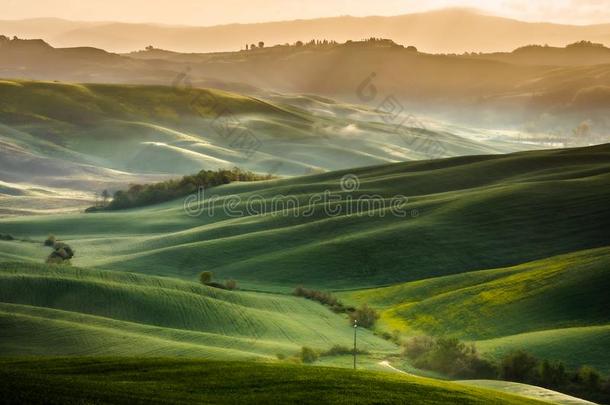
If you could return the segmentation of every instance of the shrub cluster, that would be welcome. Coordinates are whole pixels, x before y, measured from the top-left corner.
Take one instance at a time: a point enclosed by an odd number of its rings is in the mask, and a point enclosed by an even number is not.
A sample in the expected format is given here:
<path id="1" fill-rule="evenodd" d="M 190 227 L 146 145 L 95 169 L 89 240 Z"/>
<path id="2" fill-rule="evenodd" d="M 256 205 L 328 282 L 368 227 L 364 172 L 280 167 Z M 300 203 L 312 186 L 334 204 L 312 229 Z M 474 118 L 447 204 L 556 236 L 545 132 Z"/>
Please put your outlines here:
<path id="1" fill-rule="evenodd" d="M 235 290 L 238 288 L 237 281 L 231 279 L 226 281 L 225 284 L 213 281 L 213 273 L 209 271 L 204 271 L 199 274 L 199 280 L 201 284 L 211 287 L 216 288 L 228 290 Z"/>
<path id="2" fill-rule="evenodd" d="M 601 403 L 609 403 L 610 397 L 610 380 L 604 380 L 599 372 L 588 366 L 584 366 L 575 371 L 568 371 L 564 363 L 538 359 L 525 351 L 517 351 L 509 353 L 503 357 L 498 364 L 481 358 L 473 344 L 467 344 L 453 338 L 421 336 L 409 339 L 403 346 L 403 354 L 410 359 L 415 367 L 439 372 L 452 377 L 461 378 L 470 378 L 499 379 L 536 385 L 584 398 Z"/>
<path id="3" fill-rule="evenodd" d="M 313 349 L 309 347 L 302 347 L 300 354 L 300 358 L 303 363 L 312 363 L 318 360 L 319 356 L 318 352 Z"/>
<path id="4" fill-rule="evenodd" d="M 277 353 L 276 356 L 278 360 L 296 363 L 301 363 L 310 364 L 315 362 L 322 356 L 329 356 L 352 355 L 354 352 L 352 348 L 340 345 L 336 345 L 327 350 L 321 352 L 313 348 L 304 345 L 299 352 L 290 356 L 283 353 Z M 355 353 L 360 354 L 369 354 L 369 352 L 358 348 Z"/>
<path id="5" fill-rule="evenodd" d="M 173 179 L 161 182 L 149 184 L 137 184 L 131 185 L 127 191 L 120 190 L 115 192 L 112 200 L 105 206 L 88 208 L 85 212 L 94 212 L 102 210 L 118 210 L 160 203 L 195 193 L 201 188 L 207 188 L 230 183 L 236 181 L 254 181 L 267 180 L 273 177 L 269 175 L 259 175 L 249 171 L 245 171 L 238 168 L 231 169 L 220 169 L 215 171 L 209 170 L 203 170 L 196 174 L 184 176 L 180 179 Z"/>
<path id="6" fill-rule="evenodd" d="M 46 260 L 46 264 L 70 264 L 70 259 L 74 257 L 75 251 L 68 245 L 62 242 L 55 242 L 53 246 L 53 250 Z"/>
<path id="7" fill-rule="evenodd" d="M 212 281 L 213 277 L 213 273 L 209 271 L 204 271 L 199 274 L 199 279 L 201 283 L 202 284 L 206 285 Z"/>
<path id="8" fill-rule="evenodd" d="M 353 355 L 354 351 L 353 348 L 346 347 L 346 346 L 339 345 L 335 345 L 328 350 L 327 350 L 321 353 L 321 356 L 330 356 L 349 355 Z M 370 353 L 366 350 L 357 348 L 356 350 L 356 354 L 368 354 Z"/>
<path id="9" fill-rule="evenodd" d="M 307 346 L 303 346 L 299 352 L 292 355 L 288 355 L 284 353 L 277 353 L 276 356 L 278 360 L 287 362 L 292 363 L 299 364 L 303 363 L 310 364 L 315 362 L 320 358 L 320 353 L 316 350 L 312 348 Z"/>
<path id="10" fill-rule="evenodd" d="M 412 338 L 404 344 L 404 354 L 413 361 L 413 365 L 419 368 L 436 371 L 452 377 L 463 378 L 493 378 L 496 374 L 495 366 L 490 362 L 481 358 L 473 344 L 466 344 L 455 338 L 434 338 L 426 336 Z"/>
<path id="11" fill-rule="evenodd" d="M 53 247 L 56 242 L 56 237 L 53 235 L 49 235 L 45 241 L 44 240 L 44 245 Z"/>
<path id="12" fill-rule="evenodd" d="M 375 324 L 379 316 L 375 310 L 367 305 L 368 304 L 364 304 L 354 311 L 350 313 L 350 322 L 353 323 L 357 320 L 358 326 L 368 328 L 372 328 Z"/>
<path id="13" fill-rule="evenodd" d="M 501 379 L 540 386 L 583 398 L 600 403 L 610 403 L 610 379 L 604 379 L 600 373 L 592 367 L 585 365 L 576 370 L 571 371 L 561 362 L 552 362 L 548 360 L 541 360 L 524 351 L 515 351 L 504 356 L 498 367 L 498 374 Z"/>
<path id="14" fill-rule="evenodd" d="M 344 313 L 356 311 L 354 307 L 347 307 L 331 294 L 326 292 L 304 288 L 300 286 L 293 291 L 294 296 L 303 297 L 318 302 L 324 305 L 329 307 L 333 312 L 340 313 Z"/>
<path id="15" fill-rule="evenodd" d="M 8 234 L 0 234 L 0 240 L 10 241 L 14 240 L 14 237 L 12 235 Z"/>
<path id="16" fill-rule="evenodd" d="M 399 330 L 393 330 L 391 333 L 387 331 L 379 332 L 378 331 L 378 335 L 384 339 L 392 342 L 396 344 L 397 345 L 401 346 L 403 345 L 403 341 L 401 333 Z"/>
<path id="17" fill-rule="evenodd" d="M 346 306 L 330 293 L 316 290 L 308 289 L 299 286 L 293 291 L 293 295 L 316 301 L 330 308 L 334 313 L 345 313 L 349 314 L 350 324 L 353 324 L 354 320 L 358 320 L 358 326 L 368 328 L 372 328 L 379 316 L 375 310 L 366 304 L 363 305 L 359 308 L 355 308 L 351 306 Z"/>

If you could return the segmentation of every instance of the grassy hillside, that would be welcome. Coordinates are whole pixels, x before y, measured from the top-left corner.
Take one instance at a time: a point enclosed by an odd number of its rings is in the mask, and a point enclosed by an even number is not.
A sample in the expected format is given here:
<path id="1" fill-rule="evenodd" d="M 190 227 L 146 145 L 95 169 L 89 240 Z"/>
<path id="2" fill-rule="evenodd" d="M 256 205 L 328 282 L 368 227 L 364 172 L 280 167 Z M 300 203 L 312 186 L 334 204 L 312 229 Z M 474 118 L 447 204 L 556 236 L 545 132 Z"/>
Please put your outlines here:
<path id="1" fill-rule="evenodd" d="M 281 163 L 280 174 L 304 174 L 307 170 L 320 169 L 327 170 L 424 158 L 426 153 L 410 149 L 395 132 L 394 125 L 382 123 L 379 114 L 368 113 L 369 121 L 334 113 L 334 109 L 341 110 L 341 105 L 327 104 L 331 115 L 320 116 L 287 103 L 288 97 L 279 103 L 219 90 L 189 88 L 181 80 L 174 89 L 170 80 L 164 86 L 71 84 L 65 83 L 0 80 L 0 122 L 9 128 L 2 134 L 7 141 L 29 147 L 31 152 L 75 162 L 134 172 L 188 173 L 206 169 L 245 164 L 247 169 L 266 171 Z M 441 132 L 432 135 L 444 146 L 446 156 L 516 150 L 516 146 L 491 142 L 486 145 Z M 244 146 L 233 138 L 247 129 L 260 141 L 253 156 L 244 156 Z M 340 158 L 335 154 L 342 151 Z"/>
<path id="2" fill-rule="evenodd" d="M 504 381 L 484 380 L 468 380 L 466 381 L 458 381 L 462 384 L 470 386 L 491 389 L 525 397 L 537 399 L 555 404 L 568 405 L 592 405 L 592 402 L 543 388 L 525 384 Z"/>
<path id="3" fill-rule="evenodd" d="M 346 318 L 333 313 L 321 305 L 301 298 L 268 294 L 221 290 L 181 281 L 132 274 L 18 263 L 0 264 L 0 351 L 5 355 L 86 355 L 191 356 L 220 359 L 236 359 L 275 358 L 279 353 L 289 356 L 296 354 L 304 345 L 323 351 L 335 345 L 349 346 L 353 340 L 352 330 Z M 393 345 L 362 329 L 360 333 L 360 347 L 375 353 L 385 353 L 397 350 Z"/>
<path id="4" fill-rule="evenodd" d="M 104 189 L 117 190 L 131 183 L 137 183 L 213 169 L 238 167 L 257 172 L 291 176 L 362 166 L 376 165 L 435 157 L 509 152 L 532 147 L 485 138 L 468 137 L 469 131 L 444 125 L 408 123 L 399 131 L 395 126 L 405 117 L 392 117 L 393 121 L 370 108 L 354 106 L 312 96 L 284 96 L 275 92 L 254 97 L 220 90 L 189 88 L 188 79 L 176 74 L 176 86 L 172 85 L 174 77 L 166 79 L 165 86 L 81 84 L 16 80 L 0 80 L 0 158 L 3 162 L 0 178 L 15 188 L 35 187 L 45 189 L 56 195 L 55 204 L 49 203 L 49 211 L 61 205 L 60 198 L 73 201 L 71 205 L 83 205 Z M 2 198 L 7 214 L 44 211 L 45 206 L 39 200 L 6 195 Z M 424 138 L 436 148 L 427 147 L 420 142 Z"/>
<path id="5" fill-rule="evenodd" d="M 50 232 L 69 242 L 77 250 L 76 265 L 172 276 L 192 280 L 202 270 L 212 270 L 221 279 L 234 278 L 244 285 L 264 289 L 279 287 L 291 289 L 298 285 L 333 289 L 370 287 L 485 269 L 504 267 L 585 249 L 607 246 L 610 241 L 605 230 L 610 224 L 606 203 L 610 195 L 610 145 L 587 148 L 523 153 L 499 156 L 481 156 L 396 164 L 350 170 L 360 179 L 359 189 L 352 193 L 343 192 L 339 185 L 346 171 L 289 179 L 249 183 L 236 183 L 208 190 L 206 209 L 196 218 L 185 214 L 182 201 L 120 212 L 7 219 L 1 221 L 3 232 L 41 242 Z M 347 215 L 344 207 L 342 215 L 330 216 L 325 211 L 331 206 L 310 198 L 322 196 L 326 189 L 344 201 L 377 194 L 388 200 L 397 194 L 408 196 L 404 217 L 393 216 L 386 208 L 385 217 L 373 206 L 361 206 L 364 215 Z M 45 248 L 22 242 L 2 242 L 0 251 L 5 256 L 40 261 L 49 253 Z M 311 207 L 312 215 L 297 215 L 289 209 L 271 213 L 275 195 L 294 196 L 299 199 L 301 213 Z M 264 214 L 246 210 L 247 199 L 254 197 L 266 210 Z M 223 206 L 229 198 L 242 201 L 233 209 L 243 211 L 234 216 L 224 211 Z"/>
<path id="6" fill-rule="evenodd" d="M 477 347 L 490 358 L 500 358 L 509 352 L 524 349 L 541 358 L 563 361 L 568 367 L 577 368 L 583 364 L 589 364 L 607 375 L 610 374 L 610 356 L 608 356 L 607 348 L 610 341 L 610 326 L 606 323 L 599 326 L 573 327 L 517 334 L 493 339 L 477 341 Z"/>
<path id="7" fill-rule="evenodd" d="M 55 404 L 82 401 L 94 403 L 263 403 L 336 403 L 355 404 L 391 403 L 444 404 L 449 403 L 472 404 L 541 404 L 545 402 L 453 383 L 386 373 L 361 372 L 339 369 L 256 363 L 231 363 L 158 359 L 145 360 L 137 359 L 123 360 L 90 358 L 62 359 L 51 358 L 31 360 L 4 360 L 0 362 L 0 393 L 5 403 Z"/>
<path id="8" fill-rule="evenodd" d="M 410 334 L 450 335 L 469 340 L 478 340 L 478 348 L 492 357 L 498 357 L 512 350 L 526 349 L 542 358 L 560 360 L 572 367 L 587 364 L 593 365 L 604 372 L 609 372 L 610 358 L 606 349 L 610 341 L 610 316 L 607 311 L 610 301 L 606 292 L 610 286 L 610 248 L 606 247 L 541 260 L 512 267 L 428 279 L 384 288 L 351 292 L 340 295 L 348 302 L 366 302 L 382 310 L 381 321 L 384 328 L 402 330 Z"/>
<path id="9" fill-rule="evenodd" d="M 452 24 L 441 15 L 443 29 L 435 30 L 424 24 L 426 35 L 416 41 L 402 41 L 388 33 L 373 36 L 390 40 L 363 42 L 357 40 L 372 35 L 351 34 L 339 41 L 352 40 L 344 44 L 292 46 L 270 46 L 249 51 L 237 51 L 245 43 L 241 41 L 228 52 L 204 54 L 190 53 L 185 54 L 157 49 L 118 55 L 91 48 L 55 49 L 41 41 L 9 41 L 0 50 L 0 76 L 7 78 L 33 78 L 39 80 L 62 80 L 72 82 L 132 83 L 170 85 L 179 74 L 188 71 L 191 81 L 198 87 L 215 87 L 265 96 L 269 90 L 286 93 L 315 94 L 351 102 L 366 103 L 374 109 L 382 105 L 394 107 L 393 113 L 404 107 L 408 112 L 447 118 L 471 126 L 518 129 L 520 136 L 538 135 L 554 142 L 580 142 L 579 137 L 572 137 L 572 130 L 585 121 L 594 128 L 591 143 L 607 142 L 608 124 L 605 119 L 609 103 L 607 54 L 598 55 L 600 50 L 558 49 L 558 56 L 552 48 L 506 54 L 463 55 L 474 50 L 466 47 L 458 54 L 430 54 L 413 50 L 410 46 L 421 48 L 438 31 L 443 32 L 441 42 L 443 46 L 452 35 L 447 34 L 447 27 L 469 26 L 472 31 L 481 16 L 459 14 Z M 532 42 L 532 36 L 504 51 L 534 43 L 561 46 L 585 39 L 603 43 L 591 35 L 569 35 L 559 43 L 552 41 Z M 181 32 L 178 49 L 198 35 L 194 32 Z M 491 24 L 495 33 L 505 21 L 486 21 L 480 29 L 488 32 Z M 229 32 L 235 37 L 236 26 L 215 27 L 222 36 Z M 151 31 L 144 36 L 146 45 L 152 42 L 161 47 L 164 40 L 148 41 L 157 34 Z M 317 29 L 299 33 L 292 43 L 309 38 Z M 510 33 L 497 37 L 508 37 L 529 28 L 509 29 Z M 371 87 L 364 86 L 373 71 L 376 75 Z M 400 23 L 414 33 L 413 21 Z M 385 24 L 376 16 L 374 25 Z M 335 28 L 329 19 L 322 24 Z M 262 37 L 258 34 L 248 34 L 247 38 Z M 575 32 L 586 27 L 569 27 Z M 109 26 L 100 26 L 95 29 L 107 30 Z M 369 97 L 374 86 L 376 97 Z M 605 25 L 591 28 L 607 30 Z M 487 41 L 490 35 L 478 35 Z M 247 29 L 261 28 L 261 23 Z M 218 39 L 216 35 L 211 35 L 215 44 Z M 464 47 L 464 41 L 458 41 L 459 47 Z M 126 42 L 113 40 L 113 44 Z"/>

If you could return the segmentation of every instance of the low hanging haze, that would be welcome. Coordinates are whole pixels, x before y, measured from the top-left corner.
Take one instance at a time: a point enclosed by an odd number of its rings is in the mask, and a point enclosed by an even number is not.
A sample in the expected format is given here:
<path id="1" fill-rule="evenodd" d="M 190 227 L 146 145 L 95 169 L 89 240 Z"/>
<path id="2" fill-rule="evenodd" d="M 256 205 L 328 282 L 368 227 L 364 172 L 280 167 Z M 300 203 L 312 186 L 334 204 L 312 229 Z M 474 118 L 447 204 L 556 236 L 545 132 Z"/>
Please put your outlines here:
<path id="1" fill-rule="evenodd" d="M 607 23 L 610 19 L 610 0 L 428 0 L 424 2 L 417 0 L 227 0 L 220 1 L 194 0 L 152 1 L 144 0 L 2 0 L 2 11 L 0 19 L 23 19 L 47 17 L 86 21 L 151 22 L 175 25 L 191 25 L 204 26 L 234 23 L 245 23 L 316 18 L 345 15 L 357 16 L 380 15 L 387 16 L 419 12 L 442 8 L 453 7 L 475 8 L 485 13 L 527 21 L 537 22 L 542 21 L 569 24 L 586 24 Z"/>

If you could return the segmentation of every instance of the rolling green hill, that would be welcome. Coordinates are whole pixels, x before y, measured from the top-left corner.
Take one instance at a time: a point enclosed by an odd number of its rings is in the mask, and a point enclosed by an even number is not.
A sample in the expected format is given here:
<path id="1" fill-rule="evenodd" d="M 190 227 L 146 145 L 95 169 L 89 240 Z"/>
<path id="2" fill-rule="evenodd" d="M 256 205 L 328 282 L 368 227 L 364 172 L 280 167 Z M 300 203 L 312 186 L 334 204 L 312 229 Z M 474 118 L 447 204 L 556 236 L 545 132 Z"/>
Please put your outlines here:
<path id="1" fill-rule="evenodd" d="M 468 380 L 459 382 L 465 385 L 496 390 L 525 397 L 537 399 L 548 402 L 564 405 L 592 405 L 595 403 L 557 392 L 540 387 L 525 384 L 496 380 Z"/>
<path id="2" fill-rule="evenodd" d="M 378 166 L 295 178 L 249 183 L 234 183 L 207 190 L 201 215 L 187 216 L 182 200 L 130 210 L 100 213 L 25 217 L 0 220 L 0 228 L 17 240 L 0 242 L 0 260 L 32 262 L 31 268 L 12 264 L 2 268 L 3 323 L 10 326 L 7 340 L 38 354 L 46 341 L 35 336 L 67 336 L 83 344 L 84 350 L 109 354 L 99 342 L 114 341 L 124 352 L 173 354 L 212 353 L 233 358 L 272 356 L 279 350 L 295 351 L 303 342 L 323 348 L 336 340 L 348 342 L 350 330 L 335 332 L 345 326 L 345 320 L 316 304 L 289 297 L 251 293 L 215 292 L 223 297 L 206 311 L 212 321 L 201 318 L 198 309 L 208 308 L 208 298 L 183 293 L 201 270 L 211 270 L 219 280 L 235 278 L 244 289 L 287 292 L 299 285 L 320 289 L 336 289 L 347 302 L 365 302 L 382 310 L 381 329 L 417 333 L 448 334 L 481 343 L 480 349 L 493 358 L 518 347 L 575 366 L 586 363 L 608 372 L 608 277 L 610 217 L 605 205 L 610 195 L 610 144 L 586 148 L 529 152 L 497 156 L 476 156 Z M 361 196 L 368 202 L 375 193 L 388 200 L 399 193 L 409 196 L 403 217 L 367 204 L 362 214 L 327 215 L 328 204 L 310 199 L 327 191 L 342 197 L 342 209 Z M 50 252 L 41 243 L 50 232 L 76 249 L 73 265 L 94 268 L 88 272 L 74 268 L 49 272 L 39 265 Z M 231 313 L 231 319 L 252 311 L 255 325 L 218 322 L 223 312 Z M 151 275 L 179 278 L 186 281 L 163 281 L 160 291 L 148 294 Z M 358 176 L 359 188 L 349 193 L 339 186 L 345 174 Z M 297 197 L 299 208 L 274 205 L 276 195 Z M 75 344 L 52 344 L 56 354 L 73 354 Z M 231 215 L 222 205 L 237 197 L 233 210 L 242 210 L 241 215 Z M 118 325 L 131 333 L 128 341 L 113 334 Z M 247 211 L 247 201 L 258 200 L 257 212 Z M 118 300 L 114 307 L 96 305 Z M 370 344 L 385 349 L 377 339 Z M 200 295 L 208 290 L 197 286 Z M 140 346 L 140 339 L 151 342 Z"/>
<path id="3" fill-rule="evenodd" d="M 0 123 L 9 127 L 1 133 L 4 139 L 30 148 L 33 152 L 79 163 L 86 163 L 119 170 L 185 174 L 206 168 L 245 164 L 245 169 L 268 171 L 275 165 L 281 163 L 280 174 L 302 174 L 308 169 L 334 170 L 347 167 L 387 163 L 422 158 L 427 155 L 404 144 L 393 125 L 383 123 L 380 114 L 364 110 L 363 120 L 358 119 L 359 109 L 329 101 L 325 103 L 326 115 L 322 116 L 290 104 L 291 97 L 276 97 L 276 102 L 219 90 L 190 88 L 180 81 L 177 87 L 164 86 L 79 84 L 0 80 Z M 444 146 L 443 156 L 516 151 L 519 146 L 491 141 L 482 143 L 442 132 L 428 133 Z M 233 139 L 246 129 L 256 136 L 260 143 L 250 156 L 244 156 L 245 145 Z M 341 158 L 335 154 L 341 150 Z"/>
<path id="4" fill-rule="evenodd" d="M 329 368 L 242 362 L 215 362 L 195 360 L 150 359 L 50 358 L 31 360 L 0 360 L 0 394 L 6 404 L 59 404 L 83 401 L 90 403 L 247 403 L 251 404 L 288 403 L 316 404 L 320 403 L 355 404 L 402 403 L 433 404 L 540 404 L 549 403 L 480 388 L 410 376 Z"/>
<path id="5" fill-rule="evenodd" d="M 605 205 L 610 195 L 610 145 L 587 148 L 519 153 L 510 155 L 465 157 L 371 167 L 297 178 L 249 183 L 235 183 L 208 190 L 202 214 L 193 218 L 185 214 L 182 201 L 111 213 L 46 216 L 8 219 L 0 221 L 3 232 L 41 242 L 51 232 L 77 249 L 74 265 L 170 276 L 191 280 L 203 269 L 214 271 L 221 278 L 234 278 L 244 285 L 260 289 L 293 288 L 297 285 L 334 289 L 372 287 L 433 277 L 508 266 L 585 249 L 607 246 L 610 242 L 606 230 L 610 221 Z M 400 193 L 410 198 L 404 208 L 406 216 L 394 216 L 386 209 L 383 217 L 377 206 L 364 204 L 360 212 L 367 215 L 347 215 L 345 206 L 341 215 L 328 216 L 330 205 L 310 199 L 323 196 L 326 190 L 342 199 L 344 206 L 362 196 L 368 201 L 376 194 L 388 200 Z M 1 242 L 0 257 L 40 261 L 50 252 L 32 242 Z M 348 173 L 359 177 L 358 191 L 347 193 L 340 188 L 341 178 Z M 277 204 L 277 195 L 294 196 L 300 201 L 296 211 Z M 222 209 L 237 197 L 236 216 Z M 294 215 L 299 209 L 301 214 L 310 209 L 312 215 Z M 257 214 L 264 205 L 265 213 Z"/>
<path id="6" fill-rule="evenodd" d="M 339 103 L 314 96 L 284 95 L 272 93 L 255 97 L 219 90 L 190 88 L 187 77 L 177 76 L 175 87 L 169 78 L 165 86 L 82 84 L 17 80 L 0 80 L 0 158 L 4 162 L 0 169 L 0 178 L 13 189 L 35 187 L 48 190 L 56 199 L 49 197 L 47 206 L 50 211 L 70 200 L 66 207 L 87 205 L 95 193 L 107 189 L 114 191 L 134 182 L 139 183 L 211 169 L 238 167 L 257 172 L 291 176 L 341 169 L 439 157 L 510 152 L 535 146 L 505 142 L 485 137 L 478 139 L 467 130 L 438 123 L 408 122 L 401 130 L 395 127 L 404 117 L 393 117 L 394 123 L 375 109 Z M 33 197 L 17 198 L 0 190 L 6 214 L 44 211 L 45 205 Z M 425 147 L 423 139 L 434 144 L 435 148 Z"/>
<path id="7" fill-rule="evenodd" d="M 607 292 L 610 287 L 610 248 L 605 247 L 545 259 L 508 268 L 479 271 L 429 279 L 383 288 L 344 293 L 340 296 L 350 303 L 365 302 L 382 310 L 381 319 L 384 328 L 402 330 L 410 334 L 450 335 L 469 340 L 477 340 L 479 349 L 493 357 L 498 357 L 512 350 L 525 349 L 541 357 L 562 361 L 572 368 L 589 363 L 604 372 L 610 372 L 610 357 L 606 349 L 610 343 L 610 315 L 607 310 L 610 304 Z"/>
<path id="8" fill-rule="evenodd" d="M 352 329 L 345 318 L 333 313 L 321 305 L 301 298 L 269 294 L 221 290 L 183 281 L 124 273 L 17 263 L 0 264 L 0 351 L 5 355 L 80 355 L 183 356 L 218 359 L 274 359 L 277 354 L 294 355 L 305 345 L 323 351 L 335 345 L 349 346 L 353 338 Z M 397 350 L 395 346 L 363 330 L 359 334 L 360 347 L 373 353 L 389 353 Z"/>

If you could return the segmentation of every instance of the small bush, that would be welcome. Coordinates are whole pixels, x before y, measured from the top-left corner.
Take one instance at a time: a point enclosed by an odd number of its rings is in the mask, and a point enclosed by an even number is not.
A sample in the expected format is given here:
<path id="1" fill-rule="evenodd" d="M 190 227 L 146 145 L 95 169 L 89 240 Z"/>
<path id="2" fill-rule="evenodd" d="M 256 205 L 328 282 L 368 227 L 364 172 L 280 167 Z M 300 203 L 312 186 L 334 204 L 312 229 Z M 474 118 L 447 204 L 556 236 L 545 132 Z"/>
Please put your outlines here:
<path id="1" fill-rule="evenodd" d="M 53 247 L 55 245 L 56 241 L 56 237 L 53 235 L 49 235 L 45 241 L 44 240 L 44 245 Z"/>
<path id="2" fill-rule="evenodd" d="M 226 289 L 230 290 L 234 290 L 237 289 L 237 283 L 235 280 L 231 279 L 225 282 L 225 285 Z"/>
<path id="3" fill-rule="evenodd" d="M 204 284 L 209 287 L 216 288 L 224 290 L 227 290 L 227 288 L 224 284 L 217 282 L 212 281 Z"/>
<path id="4" fill-rule="evenodd" d="M 403 344 L 401 333 L 399 330 L 393 330 L 391 333 L 387 331 L 384 331 L 379 334 L 383 339 L 390 341 L 400 346 L 404 345 Z"/>
<path id="5" fill-rule="evenodd" d="M 313 349 L 309 347 L 302 347 L 300 355 L 300 358 L 303 363 L 313 363 L 318 360 L 319 356 L 317 352 Z"/>
<path id="6" fill-rule="evenodd" d="M 453 377 L 468 378 L 493 378 L 497 375 L 495 366 L 487 360 L 480 358 L 474 345 L 468 345 L 454 338 L 433 338 L 426 336 L 412 338 L 404 344 L 404 355 L 411 359 L 416 367 L 436 371 Z"/>
<path id="7" fill-rule="evenodd" d="M 504 357 L 500 365 L 500 371 L 502 379 L 510 381 L 521 382 L 525 382 L 533 380 L 535 376 L 536 369 L 538 365 L 538 360 L 527 352 L 520 351 L 510 353 Z"/>
<path id="8" fill-rule="evenodd" d="M 304 288 L 300 286 L 293 291 L 293 295 L 301 297 L 319 302 L 324 305 L 329 307 L 334 312 L 338 313 L 342 313 L 349 312 L 350 308 L 345 306 L 335 297 L 329 293 L 316 290 L 312 290 Z"/>
<path id="9" fill-rule="evenodd" d="M 375 324 L 379 316 L 375 310 L 366 304 L 363 305 L 350 314 L 350 323 L 353 324 L 356 319 L 359 326 L 367 328 L 372 328 Z"/>
<path id="10" fill-rule="evenodd" d="M 419 358 L 430 351 L 431 351 L 435 344 L 435 340 L 431 337 L 427 336 L 418 336 L 410 339 L 405 343 L 404 347 L 403 354 L 407 357 L 414 360 Z"/>
<path id="11" fill-rule="evenodd" d="M 13 236 L 9 234 L 0 234 L 0 240 L 10 241 L 14 240 Z"/>
<path id="12" fill-rule="evenodd" d="M 539 385 L 546 387 L 559 387 L 563 386 L 567 383 L 568 377 L 564 364 L 560 362 L 551 363 L 550 361 L 544 360 L 540 366 L 539 375 Z"/>
<path id="13" fill-rule="evenodd" d="M 60 242 L 55 242 L 53 246 L 53 250 L 46 260 L 46 264 L 57 264 L 70 265 L 70 259 L 74 257 L 75 251 L 68 245 L 64 243 Z"/>
<path id="14" fill-rule="evenodd" d="M 353 355 L 354 351 L 353 348 L 352 348 L 345 346 L 339 345 L 335 345 L 328 350 L 324 352 L 321 353 L 322 356 L 330 356 L 349 355 Z M 357 349 L 356 352 L 358 354 L 369 354 L 369 352 L 365 350 L 359 349 Z"/>
<path id="15" fill-rule="evenodd" d="M 204 271 L 199 274 L 199 280 L 201 283 L 202 284 L 206 285 L 210 283 L 212 281 L 213 277 L 213 273 L 209 271 Z"/>
<path id="16" fill-rule="evenodd" d="M 281 353 L 277 353 L 276 356 L 278 360 L 285 360 L 287 356 L 285 354 Z"/>
<path id="17" fill-rule="evenodd" d="M 596 370 L 589 366 L 582 366 L 578 371 L 577 375 L 578 381 L 590 390 L 599 390 L 601 387 L 602 379 L 600 374 Z"/>

